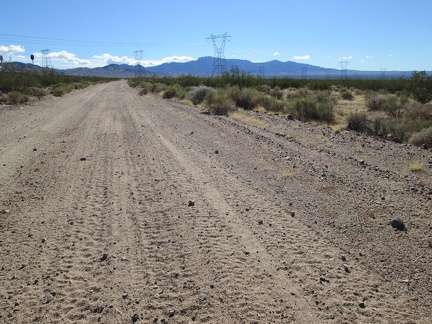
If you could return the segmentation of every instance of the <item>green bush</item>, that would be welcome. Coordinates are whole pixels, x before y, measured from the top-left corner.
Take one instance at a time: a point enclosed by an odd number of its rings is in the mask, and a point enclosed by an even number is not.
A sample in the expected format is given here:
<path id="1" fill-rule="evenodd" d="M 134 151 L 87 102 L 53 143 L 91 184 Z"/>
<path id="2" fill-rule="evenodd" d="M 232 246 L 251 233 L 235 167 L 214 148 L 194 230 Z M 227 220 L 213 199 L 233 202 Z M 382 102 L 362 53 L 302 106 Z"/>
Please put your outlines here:
<path id="1" fill-rule="evenodd" d="M 30 87 L 27 92 L 28 95 L 36 97 L 40 99 L 48 94 L 48 91 L 46 89 L 35 87 Z"/>
<path id="2" fill-rule="evenodd" d="M 235 102 L 233 100 L 225 91 L 221 90 L 213 90 L 206 95 L 205 101 L 205 105 L 207 108 L 209 113 L 217 115 L 227 115 L 229 111 L 234 110 L 235 106 Z"/>
<path id="3" fill-rule="evenodd" d="M 315 96 L 302 97 L 293 99 L 289 102 L 288 110 L 294 114 L 299 120 L 308 121 L 323 121 L 329 123 L 334 120 L 334 103 L 330 97 L 320 96 L 315 95 Z"/>
<path id="4" fill-rule="evenodd" d="M 277 87 L 276 85 L 276 87 L 272 89 L 270 93 L 273 98 L 274 96 L 274 98 L 279 100 L 283 98 L 283 92 L 278 85 Z"/>
<path id="5" fill-rule="evenodd" d="M 340 94 L 342 99 L 347 100 L 353 100 L 354 98 L 354 97 L 352 93 L 352 92 L 347 89 L 343 89 Z"/>
<path id="6" fill-rule="evenodd" d="M 187 97 L 191 100 L 194 105 L 197 105 L 203 102 L 208 93 L 212 90 L 210 87 L 205 86 L 201 85 L 201 86 L 193 88 L 192 89 L 189 93 Z"/>
<path id="7" fill-rule="evenodd" d="M 382 109 L 386 102 L 386 96 L 378 93 L 371 93 L 366 96 L 366 107 L 371 111 L 377 111 Z"/>
<path id="8" fill-rule="evenodd" d="M 183 99 L 186 97 L 186 92 L 182 86 L 178 84 L 175 84 L 171 86 L 163 93 L 163 98 L 166 99 L 170 99 L 174 98 Z"/>
<path id="9" fill-rule="evenodd" d="M 417 146 L 421 146 L 423 145 L 429 148 L 432 148 L 432 126 L 424 129 L 419 132 L 413 134 L 409 139 L 409 143 Z"/>
<path id="10" fill-rule="evenodd" d="M 350 130 L 357 131 L 355 132 L 367 133 L 370 131 L 369 126 L 369 122 L 365 113 L 361 113 L 355 112 L 356 113 L 351 113 L 347 118 L 347 129 Z"/>
<path id="11" fill-rule="evenodd" d="M 240 89 L 240 88 L 236 86 L 232 88 L 231 89 L 230 94 L 236 105 L 237 106 L 243 108 L 247 110 L 251 110 L 257 107 L 260 103 L 260 99 L 263 95 L 263 93 L 253 88 L 244 88 Z"/>
<path id="12" fill-rule="evenodd" d="M 22 93 L 17 91 L 14 91 L 7 93 L 7 103 L 11 105 L 16 105 L 24 102 L 26 99 L 25 95 Z"/>

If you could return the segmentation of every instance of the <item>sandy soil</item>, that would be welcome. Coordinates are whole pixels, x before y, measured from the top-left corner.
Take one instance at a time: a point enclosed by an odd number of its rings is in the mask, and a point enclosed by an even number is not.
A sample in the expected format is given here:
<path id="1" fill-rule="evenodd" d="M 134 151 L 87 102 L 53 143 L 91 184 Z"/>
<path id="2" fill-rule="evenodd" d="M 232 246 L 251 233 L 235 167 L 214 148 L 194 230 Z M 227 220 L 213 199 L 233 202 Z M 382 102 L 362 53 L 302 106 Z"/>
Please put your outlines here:
<path id="1" fill-rule="evenodd" d="M 59 98 L 48 99 L 29 106 L 1 109 L 0 121 L 0 322 L 5 323 L 153 323 L 285 323 L 430 323 L 432 319 L 432 214 L 432 169 L 427 166 L 432 160 L 431 151 L 366 137 L 349 132 L 333 134 L 329 128 L 260 113 L 249 112 L 243 120 L 206 115 L 198 109 L 151 95 L 141 97 L 123 81 L 94 86 Z M 396 231 L 388 222 L 399 217 L 405 222 L 407 231 Z M 412 172 L 409 165 L 415 162 L 423 163 L 424 171 Z"/>

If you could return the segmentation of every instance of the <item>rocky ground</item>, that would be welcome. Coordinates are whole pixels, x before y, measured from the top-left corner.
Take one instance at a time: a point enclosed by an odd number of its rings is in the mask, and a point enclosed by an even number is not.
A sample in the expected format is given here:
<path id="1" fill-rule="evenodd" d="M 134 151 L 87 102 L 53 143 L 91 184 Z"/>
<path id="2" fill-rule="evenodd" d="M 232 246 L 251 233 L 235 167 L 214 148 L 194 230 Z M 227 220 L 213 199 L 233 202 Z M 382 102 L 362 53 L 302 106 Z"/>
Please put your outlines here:
<path id="1" fill-rule="evenodd" d="M 140 97 L 124 80 L 90 87 L 59 98 L 52 98 L 21 107 L 3 107 L 0 116 L 0 322 L 9 323 L 150 323 L 188 323 L 192 322 L 225 323 L 430 323 L 432 319 L 432 181 L 432 151 L 371 138 L 351 132 L 333 133 L 330 128 L 261 113 L 247 112 L 243 120 L 202 114 L 199 109 L 150 95 Z M 390 222 L 395 219 L 402 219 L 405 228 L 395 229 Z M 412 172 L 414 163 L 420 166 L 421 171 Z"/>

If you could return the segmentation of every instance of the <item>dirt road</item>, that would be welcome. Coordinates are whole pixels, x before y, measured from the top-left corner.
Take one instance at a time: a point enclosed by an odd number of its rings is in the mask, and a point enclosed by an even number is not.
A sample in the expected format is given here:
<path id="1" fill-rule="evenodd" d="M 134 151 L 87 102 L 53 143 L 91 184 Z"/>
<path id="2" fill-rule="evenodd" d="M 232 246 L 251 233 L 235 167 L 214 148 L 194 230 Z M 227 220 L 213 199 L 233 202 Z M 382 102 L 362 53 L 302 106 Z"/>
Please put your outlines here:
<path id="1" fill-rule="evenodd" d="M 432 215 L 431 151 L 369 138 L 347 132 L 334 135 L 329 128 L 290 120 L 265 114 L 249 113 L 242 121 L 202 114 L 198 108 L 164 100 L 152 95 L 141 97 L 124 80 L 91 87 L 60 98 L 49 99 L 19 108 L 0 111 L 0 322 L 7 323 L 134 323 L 191 323 L 285 323 L 361 322 L 426 323 L 431 322 L 432 276 Z M 395 231 L 388 222 L 395 218 L 402 218 L 408 231 Z M 425 166 L 422 172 L 413 173 L 408 165 L 418 161 Z"/>

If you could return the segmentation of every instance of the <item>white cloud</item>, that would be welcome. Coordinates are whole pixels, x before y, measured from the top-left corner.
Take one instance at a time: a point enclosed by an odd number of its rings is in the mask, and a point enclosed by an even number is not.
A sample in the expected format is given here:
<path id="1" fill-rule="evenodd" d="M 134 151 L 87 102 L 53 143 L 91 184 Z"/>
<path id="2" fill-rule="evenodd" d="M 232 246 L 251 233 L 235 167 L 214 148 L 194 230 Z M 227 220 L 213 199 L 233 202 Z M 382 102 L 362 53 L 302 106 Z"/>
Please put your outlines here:
<path id="1" fill-rule="evenodd" d="M 309 55 L 304 55 L 302 56 L 294 56 L 294 60 L 307 60 L 311 59 L 311 56 Z"/>
<path id="2" fill-rule="evenodd" d="M 90 60 L 81 59 L 77 58 L 74 54 L 68 52 L 64 50 L 60 52 L 50 52 L 48 55 L 49 58 L 51 58 L 51 61 L 59 61 L 63 63 L 71 63 L 75 65 L 86 65 L 90 64 Z"/>
<path id="3" fill-rule="evenodd" d="M 7 46 L 3 45 L 0 45 L 0 53 L 4 53 L 3 54 L 8 56 L 12 55 L 16 53 L 21 53 L 25 52 L 25 50 L 23 46 L 19 45 L 11 45 Z"/>
<path id="4" fill-rule="evenodd" d="M 95 55 L 91 58 L 100 61 L 96 63 L 103 64 L 125 64 L 134 65 L 139 62 L 133 58 L 125 56 L 120 57 L 108 54 L 103 54 L 101 55 Z M 172 56 L 157 60 L 142 60 L 141 63 L 143 66 L 147 67 L 160 65 L 164 63 L 170 63 L 174 62 L 183 63 L 195 60 L 197 60 L 193 58 L 188 56 Z"/>
<path id="5" fill-rule="evenodd" d="M 280 53 L 276 51 L 276 53 L 275 51 L 273 55 L 276 56 L 280 54 Z"/>
<path id="6" fill-rule="evenodd" d="M 340 60 L 348 60 L 354 58 L 351 56 L 344 56 L 344 57 L 337 59 Z"/>

